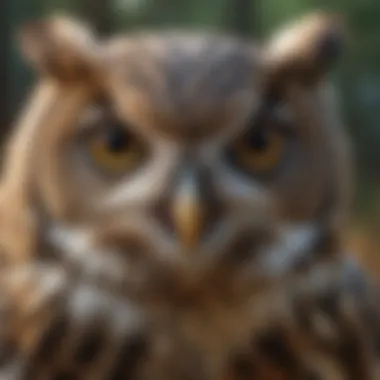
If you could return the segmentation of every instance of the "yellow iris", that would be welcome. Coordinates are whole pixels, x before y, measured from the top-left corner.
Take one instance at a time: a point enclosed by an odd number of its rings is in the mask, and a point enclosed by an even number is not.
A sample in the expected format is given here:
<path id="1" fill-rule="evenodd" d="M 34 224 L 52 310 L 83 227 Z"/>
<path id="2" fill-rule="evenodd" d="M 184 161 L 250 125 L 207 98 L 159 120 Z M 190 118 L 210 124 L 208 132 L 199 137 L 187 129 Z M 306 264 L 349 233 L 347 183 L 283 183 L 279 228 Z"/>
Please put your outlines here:
<path id="1" fill-rule="evenodd" d="M 267 132 L 265 135 L 265 140 L 260 141 L 256 144 L 248 139 L 246 138 L 241 139 L 235 146 L 234 151 L 234 155 L 238 164 L 246 170 L 259 173 L 264 173 L 274 169 L 279 163 L 284 153 L 285 147 L 285 140 L 283 134 L 273 130 Z M 258 139 L 262 138 L 258 135 Z"/>
<path id="2" fill-rule="evenodd" d="M 133 139 L 124 132 L 117 131 L 115 136 L 111 134 L 115 131 L 111 131 L 107 131 L 107 134 L 99 134 L 90 139 L 88 147 L 92 160 L 101 170 L 115 175 L 122 174 L 131 170 L 138 164 L 142 154 L 141 146 Z"/>

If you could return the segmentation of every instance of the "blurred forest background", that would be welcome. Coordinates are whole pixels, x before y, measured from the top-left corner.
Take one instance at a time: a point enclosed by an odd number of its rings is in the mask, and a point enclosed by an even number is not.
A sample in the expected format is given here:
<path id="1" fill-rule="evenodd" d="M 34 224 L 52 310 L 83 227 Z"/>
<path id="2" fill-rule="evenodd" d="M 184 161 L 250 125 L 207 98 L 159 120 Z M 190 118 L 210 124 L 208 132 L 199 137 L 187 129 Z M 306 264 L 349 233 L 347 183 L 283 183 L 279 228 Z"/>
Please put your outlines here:
<path id="1" fill-rule="evenodd" d="M 26 94 L 33 80 L 32 75 L 20 59 L 15 42 L 15 32 L 25 20 L 42 16 L 57 11 L 67 11 L 90 21 L 100 33 L 106 35 L 115 31 L 132 29 L 138 27 L 156 27 L 175 26 L 230 31 L 261 39 L 282 23 L 313 10 L 329 10 L 343 14 L 348 22 L 350 34 L 349 48 L 342 62 L 331 77 L 338 85 L 341 97 L 341 111 L 353 139 L 357 165 L 357 188 L 352 228 L 348 235 L 350 247 L 360 252 L 363 259 L 373 267 L 380 267 L 380 128 L 379 124 L 380 120 L 380 0 L 183 0 L 1 0 L 0 11 L 0 116 L 2 120 L 0 132 L 0 142 L 5 137 Z M 377 258 L 379 265 L 372 265 Z"/>

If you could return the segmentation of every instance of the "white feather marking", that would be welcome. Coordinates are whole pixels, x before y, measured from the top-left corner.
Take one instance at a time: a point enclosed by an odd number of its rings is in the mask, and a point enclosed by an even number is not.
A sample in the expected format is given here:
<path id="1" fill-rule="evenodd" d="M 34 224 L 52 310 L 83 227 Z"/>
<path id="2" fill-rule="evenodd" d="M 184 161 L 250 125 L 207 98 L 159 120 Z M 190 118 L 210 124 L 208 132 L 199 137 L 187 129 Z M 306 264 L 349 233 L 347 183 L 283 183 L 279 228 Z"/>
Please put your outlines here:
<path id="1" fill-rule="evenodd" d="M 271 248 L 260 254 L 258 268 L 266 274 L 272 276 L 278 276 L 284 274 L 293 268 L 293 267 L 303 256 L 308 255 L 310 249 L 318 236 L 318 231 L 315 225 L 309 224 L 303 224 L 299 225 L 290 225 L 282 228 L 280 232 L 280 237 L 276 244 Z"/>
<path id="2" fill-rule="evenodd" d="M 114 335 L 114 339 L 121 339 L 131 332 L 137 331 L 143 322 L 143 317 L 136 307 L 125 299 L 119 299 L 111 294 L 91 284 L 82 284 L 74 293 L 70 300 L 69 309 L 77 322 L 81 324 L 86 324 L 95 318 L 101 317 L 103 320 L 107 321 Z"/>
<path id="3" fill-rule="evenodd" d="M 100 250 L 94 247 L 92 233 L 85 229 L 75 228 L 69 228 L 62 225 L 55 225 L 50 231 L 48 235 L 50 241 L 60 252 L 66 259 L 79 265 L 84 271 L 84 273 L 92 277 L 101 277 L 112 278 L 113 281 L 122 281 L 126 274 L 127 266 L 126 258 L 123 258 L 123 263 L 116 252 L 110 252 L 108 249 Z"/>

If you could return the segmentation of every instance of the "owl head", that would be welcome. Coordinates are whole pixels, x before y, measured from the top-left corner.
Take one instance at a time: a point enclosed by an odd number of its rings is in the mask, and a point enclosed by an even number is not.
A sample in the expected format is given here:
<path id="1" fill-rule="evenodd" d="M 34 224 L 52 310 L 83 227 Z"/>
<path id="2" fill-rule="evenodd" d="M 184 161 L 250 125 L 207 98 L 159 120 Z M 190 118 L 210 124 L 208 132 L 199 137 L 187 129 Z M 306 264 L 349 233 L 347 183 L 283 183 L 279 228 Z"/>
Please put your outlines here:
<path id="1" fill-rule="evenodd" d="M 340 234 L 346 220 L 350 196 L 350 160 L 347 140 L 338 115 L 333 92 L 327 80 L 327 75 L 340 54 L 343 41 L 341 23 L 335 16 L 316 13 L 285 26 L 261 44 L 225 35 L 177 31 L 159 32 L 137 32 L 104 40 L 96 38 L 88 27 L 71 18 L 54 17 L 25 25 L 20 34 L 22 52 L 37 74 L 37 83 L 17 122 L 7 147 L 0 195 L 1 245 L 8 258 L 17 262 L 33 258 L 69 262 L 88 272 L 138 280 L 160 273 L 164 277 L 195 278 L 219 271 L 231 271 L 253 278 L 273 277 L 288 273 L 317 255 L 330 255 L 339 251 Z"/>

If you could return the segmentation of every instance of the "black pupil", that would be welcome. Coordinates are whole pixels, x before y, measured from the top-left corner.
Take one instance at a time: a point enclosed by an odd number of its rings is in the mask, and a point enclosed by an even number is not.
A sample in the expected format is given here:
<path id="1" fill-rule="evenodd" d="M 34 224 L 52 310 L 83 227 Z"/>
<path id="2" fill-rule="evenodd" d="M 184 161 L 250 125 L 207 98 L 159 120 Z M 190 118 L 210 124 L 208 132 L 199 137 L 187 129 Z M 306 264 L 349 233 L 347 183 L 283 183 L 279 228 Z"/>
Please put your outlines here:
<path id="1" fill-rule="evenodd" d="M 129 146 L 131 142 L 131 140 L 127 133 L 123 128 L 119 127 L 115 127 L 113 128 L 112 128 L 106 132 L 106 143 L 108 147 L 108 148 L 111 152 L 118 153 L 125 151 Z"/>
<path id="2" fill-rule="evenodd" d="M 266 129 L 262 129 L 258 130 L 254 130 L 247 134 L 246 141 L 250 148 L 258 151 L 262 151 L 266 149 L 269 143 L 269 131 Z"/>

